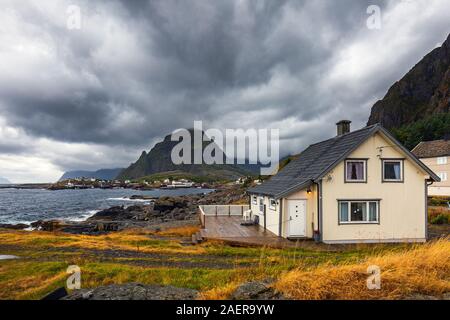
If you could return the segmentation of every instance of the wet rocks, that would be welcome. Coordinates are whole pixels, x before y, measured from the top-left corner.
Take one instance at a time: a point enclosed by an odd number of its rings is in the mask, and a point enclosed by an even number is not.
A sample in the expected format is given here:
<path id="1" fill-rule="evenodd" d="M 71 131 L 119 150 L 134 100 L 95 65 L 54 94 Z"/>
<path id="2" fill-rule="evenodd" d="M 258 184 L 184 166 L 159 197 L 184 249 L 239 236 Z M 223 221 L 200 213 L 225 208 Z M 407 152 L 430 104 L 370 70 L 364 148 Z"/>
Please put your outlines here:
<path id="1" fill-rule="evenodd" d="M 202 195 L 191 195 L 175 197 L 163 197 L 156 199 L 152 199 L 151 204 L 128 206 L 116 206 L 100 211 L 86 221 L 80 222 L 39 221 L 32 223 L 31 227 L 44 231 L 59 231 L 76 234 L 90 234 L 95 235 L 118 231 L 129 228 L 138 228 L 142 227 L 149 228 L 162 224 L 173 223 L 189 223 L 193 221 L 197 222 L 198 218 L 197 214 L 199 205 L 217 204 L 230 204 L 239 201 L 246 201 L 245 190 L 241 188 L 227 186 L 221 189 L 211 193 Z M 135 196 L 134 199 L 141 199 L 143 196 Z"/>
<path id="2" fill-rule="evenodd" d="M 0 224 L 0 229 L 20 230 L 21 230 L 25 229 L 29 227 L 29 225 L 25 224 Z"/>
<path id="3" fill-rule="evenodd" d="M 154 204 L 154 210 L 162 212 L 170 211 L 175 209 L 178 208 L 186 208 L 190 202 L 186 197 L 162 197 L 158 199 L 157 199 Z"/>
<path id="4" fill-rule="evenodd" d="M 46 221 L 42 220 L 40 220 L 30 224 L 31 227 L 38 230 L 42 231 L 46 231 L 51 232 L 59 230 L 61 228 L 62 224 L 60 221 L 54 220 L 50 220 Z"/>
<path id="5" fill-rule="evenodd" d="M 96 214 L 88 219 L 88 221 L 102 220 L 109 221 L 127 220 L 133 218 L 132 207 L 128 208 L 126 208 L 123 206 L 116 206 L 108 209 L 106 209 L 96 213 Z"/>
<path id="6" fill-rule="evenodd" d="M 195 290 L 170 286 L 145 285 L 137 283 L 130 283 L 126 284 L 105 286 L 90 290 L 83 289 L 75 291 L 62 299 L 64 300 L 193 300 L 197 298 L 198 292 Z"/>

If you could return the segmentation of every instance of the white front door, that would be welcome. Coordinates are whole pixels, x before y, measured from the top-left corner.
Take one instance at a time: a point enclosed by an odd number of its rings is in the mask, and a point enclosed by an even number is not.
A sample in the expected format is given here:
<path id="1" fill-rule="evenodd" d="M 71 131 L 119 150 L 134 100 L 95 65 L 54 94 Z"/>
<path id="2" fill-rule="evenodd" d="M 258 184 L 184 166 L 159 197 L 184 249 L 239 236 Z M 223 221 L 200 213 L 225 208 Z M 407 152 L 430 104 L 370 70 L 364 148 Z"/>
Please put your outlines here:
<path id="1" fill-rule="evenodd" d="M 306 237 L 306 200 L 288 200 L 288 204 L 289 226 L 289 230 L 288 237 Z"/>

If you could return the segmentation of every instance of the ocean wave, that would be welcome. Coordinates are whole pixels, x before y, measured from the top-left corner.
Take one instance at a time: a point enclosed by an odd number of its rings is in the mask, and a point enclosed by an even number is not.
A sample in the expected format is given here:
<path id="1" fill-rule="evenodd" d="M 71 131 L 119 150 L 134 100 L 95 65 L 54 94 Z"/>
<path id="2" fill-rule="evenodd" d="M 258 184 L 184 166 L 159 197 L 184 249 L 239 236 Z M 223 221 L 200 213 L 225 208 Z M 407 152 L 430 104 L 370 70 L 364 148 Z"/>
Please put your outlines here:
<path id="1" fill-rule="evenodd" d="M 146 199 L 133 199 L 126 197 L 123 197 L 119 198 L 108 198 L 107 201 L 120 201 L 135 202 L 148 203 L 152 203 L 153 201 L 154 200 Z"/>
<path id="2" fill-rule="evenodd" d="M 74 217 L 67 217 L 62 219 L 62 220 L 67 221 L 78 222 L 82 222 L 88 219 L 93 216 L 101 210 L 90 210 L 80 216 Z"/>

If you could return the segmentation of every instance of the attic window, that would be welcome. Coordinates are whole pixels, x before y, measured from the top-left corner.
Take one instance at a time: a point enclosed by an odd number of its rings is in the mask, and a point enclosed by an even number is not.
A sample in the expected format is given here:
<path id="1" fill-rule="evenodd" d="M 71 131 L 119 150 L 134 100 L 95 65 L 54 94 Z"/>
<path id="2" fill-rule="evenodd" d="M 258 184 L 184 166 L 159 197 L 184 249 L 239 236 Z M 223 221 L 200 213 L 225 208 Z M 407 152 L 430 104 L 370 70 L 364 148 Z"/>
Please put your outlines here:
<path id="1" fill-rule="evenodd" d="M 362 159 L 349 159 L 345 161 L 345 182 L 363 182 L 363 183 L 367 181 L 366 177 L 367 161 L 368 160 Z"/>
<path id="2" fill-rule="evenodd" d="M 403 160 L 390 159 L 386 159 L 384 160 L 383 161 L 383 182 L 402 182 L 403 180 Z"/>

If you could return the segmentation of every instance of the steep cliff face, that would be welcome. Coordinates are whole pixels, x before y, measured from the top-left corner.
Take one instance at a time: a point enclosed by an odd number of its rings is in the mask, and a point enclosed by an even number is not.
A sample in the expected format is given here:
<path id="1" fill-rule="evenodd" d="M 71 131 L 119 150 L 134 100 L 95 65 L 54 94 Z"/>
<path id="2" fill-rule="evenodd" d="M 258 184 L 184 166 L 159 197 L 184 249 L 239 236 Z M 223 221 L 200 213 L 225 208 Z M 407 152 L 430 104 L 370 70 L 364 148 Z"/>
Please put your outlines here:
<path id="1" fill-rule="evenodd" d="M 415 122 L 433 114 L 448 113 L 450 109 L 450 35 L 441 47 L 435 49 L 427 55 L 400 80 L 391 87 L 385 97 L 373 106 L 369 120 L 368 125 L 380 123 L 385 127 L 389 129 L 396 128 Z"/>

